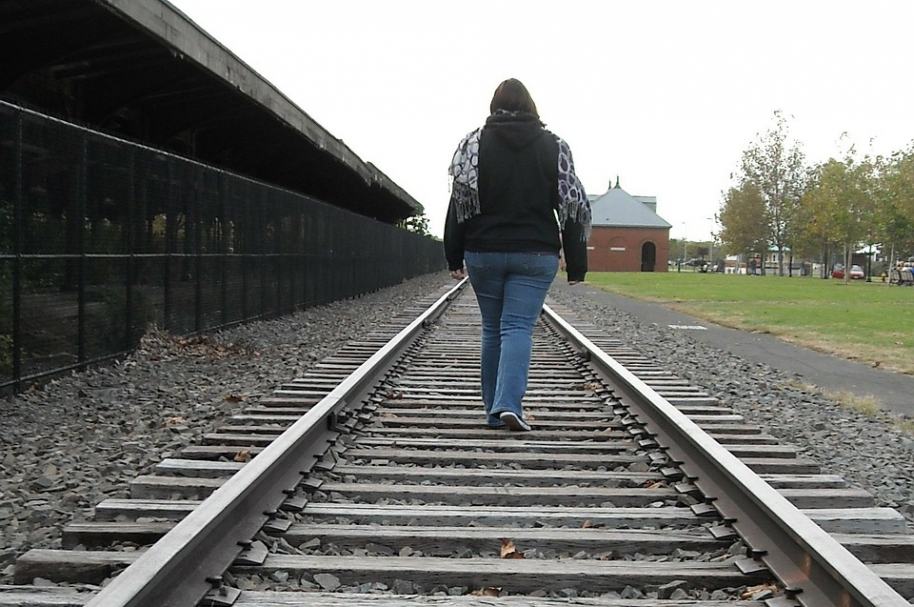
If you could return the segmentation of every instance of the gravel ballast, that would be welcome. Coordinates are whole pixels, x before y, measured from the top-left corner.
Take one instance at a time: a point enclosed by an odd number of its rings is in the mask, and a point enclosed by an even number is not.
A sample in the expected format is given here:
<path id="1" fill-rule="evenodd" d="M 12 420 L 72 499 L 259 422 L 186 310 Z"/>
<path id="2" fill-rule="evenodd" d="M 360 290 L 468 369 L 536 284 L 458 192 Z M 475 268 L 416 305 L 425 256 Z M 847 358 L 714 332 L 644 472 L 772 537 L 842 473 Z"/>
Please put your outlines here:
<path id="1" fill-rule="evenodd" d="M 807 389 L 793 376 L 713 347 L 692 338 L 687 331 L 675 330 L 663 325 L 641 323 L 633 316 L 600 302 L 598 294 L 557 281 L 550 292 L 551 299 L 572 308 L 583 322 L 591 322 L 609 335 L 624 341 L 644 354 L 657 360 L 661 366 L 703 388 L 745 417 L 748 423 L 754 423 L 785 442 L 796 446 L 802 454 L 818 462 L 823 472 L 841 475 L 848 481 L 872 493 L 878 505 L 897 509 L 908 519 L 910 528 L 914 529 L 914 437 L 899 428 L 898 419 L 886 413 L 865 414 L 831 400 L 816 391 Z"/>
<path id="2" fill-rule="evenodd" d="M 9 583 L 15 558 L 30 548 L 60 548 L 60 529 L 71 520 L 86 520 L 94 505 L 106 498 L 128 497 L 128 482 L 183 446 L 200 443 L 200 436 L 224 418 L 253 403 L 347 342 L 372 330 L 377 324 L 389 321 L 409 305 L 451 283 L 446 273 L 434 273 L 355 299 L 338 302 L 270 320 L 250 323 L 199 338 L 180 338 L 155 330 L 146 335 L 137 351 L 114 364 L 62 377 L 0 402 L 0 583 Z"/>

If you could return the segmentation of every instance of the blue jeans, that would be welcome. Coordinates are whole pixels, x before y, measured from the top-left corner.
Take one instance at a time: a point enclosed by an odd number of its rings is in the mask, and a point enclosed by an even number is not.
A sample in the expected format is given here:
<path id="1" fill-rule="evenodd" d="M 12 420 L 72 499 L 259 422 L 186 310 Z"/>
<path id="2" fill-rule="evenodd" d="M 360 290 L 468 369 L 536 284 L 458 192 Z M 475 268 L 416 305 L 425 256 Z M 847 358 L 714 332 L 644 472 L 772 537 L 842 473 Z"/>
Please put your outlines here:
<path id="1" fill-rule="evenodd" d="M 481 380 L 483 400 L 489 425 L 501 427 L 500 413 L 509 411 L 523 417 L 522 400 L 526 391 L 532 347 L 532 332 L 543 305 L 548 290 L 558 270 L 558 255 L 550 253 L 492 252 L 479 252 L 465 251 L 465 259 L 468 275 L 476 295 L 482 318 Z"/>

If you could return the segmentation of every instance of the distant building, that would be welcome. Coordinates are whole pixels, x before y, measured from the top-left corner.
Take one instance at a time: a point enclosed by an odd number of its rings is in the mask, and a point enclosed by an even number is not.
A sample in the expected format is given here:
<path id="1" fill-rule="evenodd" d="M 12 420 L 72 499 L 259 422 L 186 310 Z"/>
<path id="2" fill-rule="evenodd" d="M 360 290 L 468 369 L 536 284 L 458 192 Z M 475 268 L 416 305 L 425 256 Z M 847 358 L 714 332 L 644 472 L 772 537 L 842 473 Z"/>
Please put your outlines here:
<path id="1" fill-rule="evenodd" d="M 669 252 L 669 230 L 673 227 L 656 213 L 656 196 L 632 196 L 620 187 L 618 176 L 615 185 L 602 195 L 591 198 L 593 231 L 588 242 L 588 268 L 592 271 L 620 271 L 624 272 L 653 271 L 666 271 Z"/>
<path id="2" fill-rule="evenodd" d="M 793 258 L 791 267 L 790 247 L 784 247 L 783 258 L 780 273 L 778 269 L 778 248 L 771 246 L 764 255 L 757 252 L 746 256 L 741 254 L 729 255 L 725 258 L 725 265 L 724 272 L 728 274 L 755 274 L 786 275 L 790 274 L 803 275 L 807 274 L 811 265 L 801 258 Z"/>

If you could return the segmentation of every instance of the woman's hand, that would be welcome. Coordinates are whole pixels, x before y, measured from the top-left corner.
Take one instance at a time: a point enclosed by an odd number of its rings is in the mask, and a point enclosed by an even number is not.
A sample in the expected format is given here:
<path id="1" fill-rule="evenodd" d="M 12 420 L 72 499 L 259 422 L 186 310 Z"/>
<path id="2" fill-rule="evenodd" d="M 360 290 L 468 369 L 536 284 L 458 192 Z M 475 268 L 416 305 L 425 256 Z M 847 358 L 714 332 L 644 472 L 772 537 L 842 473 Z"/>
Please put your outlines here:
<path id="1" fill-rule="evenodd" d="M 450 273 L 451 277 L 456 280 L 461 280 L 466 278 L 466 271 L 462 268 L 457 270 L 451 270 Z"/>

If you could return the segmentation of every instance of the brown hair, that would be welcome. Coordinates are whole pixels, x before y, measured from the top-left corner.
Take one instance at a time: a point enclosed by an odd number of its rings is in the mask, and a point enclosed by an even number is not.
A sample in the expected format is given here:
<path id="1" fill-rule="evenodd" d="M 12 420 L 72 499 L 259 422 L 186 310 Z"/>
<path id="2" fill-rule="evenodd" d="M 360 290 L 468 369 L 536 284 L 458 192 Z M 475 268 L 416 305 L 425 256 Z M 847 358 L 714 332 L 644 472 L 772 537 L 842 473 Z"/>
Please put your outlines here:
<path id="1" fill-rule="evenodd" d="M 495 113 L 496 110 L 516 111 L 529 113 L 539 118 L 536 106 L 527 88 L 518 79 L 512 78 L 501 82 L 496 89 L 490 104 L 490 113 Z"/>

